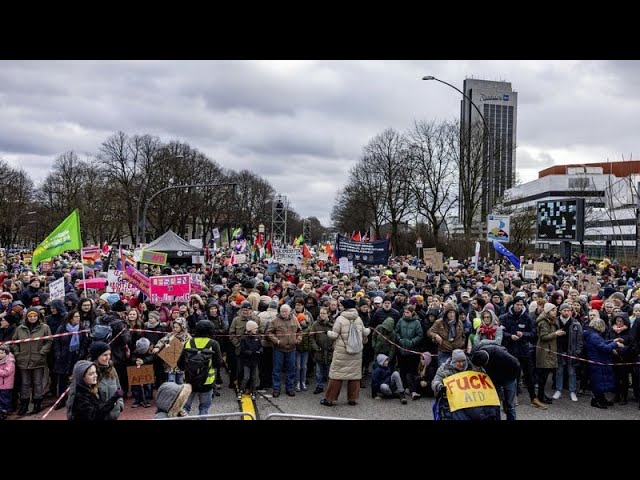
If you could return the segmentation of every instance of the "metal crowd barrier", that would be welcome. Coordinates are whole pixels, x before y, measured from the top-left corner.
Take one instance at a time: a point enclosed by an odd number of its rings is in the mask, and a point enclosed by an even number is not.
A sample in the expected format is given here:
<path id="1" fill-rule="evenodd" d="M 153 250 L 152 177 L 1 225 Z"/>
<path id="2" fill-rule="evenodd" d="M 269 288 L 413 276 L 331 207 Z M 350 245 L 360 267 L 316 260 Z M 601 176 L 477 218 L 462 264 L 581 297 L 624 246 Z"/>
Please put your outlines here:
<path id="1" fill-rule="evenodd" d="M 254 414 L 250 412 L 232 412 L 230 413 L 223 413 L 202 415 L 194 416 L 178 417 L 155 419 L 156 420 L 205 420 L 217 418 L 238 417 L 243 418 L 246 416 L 250 417 L 251 420 L 257 420 Z"/>
<path id="2" fill-rule="evenodd" d="M 361 420 L 359 419 L 353 418 L 333 417 L 329 416 L 307 415 L 298 414 L 280 413 L 272 413 L 266 416 L 265 420 L 269 420 L 273 418 L 281 418 L 300 419 L 323 420 Z"/>

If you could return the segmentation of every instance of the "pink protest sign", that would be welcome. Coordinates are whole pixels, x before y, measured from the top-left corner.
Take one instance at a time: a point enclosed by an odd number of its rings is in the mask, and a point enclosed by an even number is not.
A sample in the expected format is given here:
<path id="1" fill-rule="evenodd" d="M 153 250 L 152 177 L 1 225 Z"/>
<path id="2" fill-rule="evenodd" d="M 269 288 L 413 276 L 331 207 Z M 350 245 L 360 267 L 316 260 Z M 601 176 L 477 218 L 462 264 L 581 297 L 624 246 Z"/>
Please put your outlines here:
<path id="1" fill-rule="evenodd" d="M 139 289 L 146 296 L 150 297 L 149 286 L 149 278 L 147 277 L 136 269 L 128 265 L 125 271 L 122 276 L 123 279 L 129 282 Z"/>
<path id="2" fill-rule="evenodd" d="M 191 283 L 189 274 L 184 274 L 180 275 L 158 276 L 149 277 L 150 287 L 150 299 L 152 303 L 188 302 L 190 298 Z"/>

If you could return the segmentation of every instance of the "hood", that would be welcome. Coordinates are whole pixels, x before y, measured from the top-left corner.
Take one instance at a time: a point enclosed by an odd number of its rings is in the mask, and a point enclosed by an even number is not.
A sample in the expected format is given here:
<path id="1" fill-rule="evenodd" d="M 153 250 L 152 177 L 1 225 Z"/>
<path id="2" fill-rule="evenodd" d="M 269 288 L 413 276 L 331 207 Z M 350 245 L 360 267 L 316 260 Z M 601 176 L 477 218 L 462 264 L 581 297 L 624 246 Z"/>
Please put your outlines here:
<path id="1" fill-rule="evenodd" d="M 359 314 L 357 310 L 354 308 L 352 309 L 347 309 L 342 312 L 341 315 L 342 316 L 350 321 L 354 321 L 355 319 L 359 318 Z"/>
<path id="2" fill-rule="evenodd" d="M 485 308 L 481 311 L 480 316 L 481 319 L 485 312 L 489 312 L 491 315 L 492 320 L 491 321 L 490 326 L 497 326 L 499 323 L 498 317 L 496 316 L 495 312 L 490 309 Z"/>
<path id="3" fill-rule="evenodd" d="M 630 325 L 629 315 L 625 312 L 619 312 L 615 314 L 612 320 L 612 323 L 615 323 L 616 318 L 621 318 L 627 327 L 631 326 Z"/>
<path id="4" fill-rule="evenodd" d="M 50 306 L 54 308 L 58 311 L 58 315 L 63 315 L 63 316 L 67 314 L 67 309 L 65 305 L 62 300 L 57 300 L 50 301 Z"/>
<path id="5" fill-rule="evenodd" d="M 176 319 L 172 320 L 172 324 L 176 323 L 180 325 L 182 328 L 182 332 L 187 332 L 187 325 L 186 321 L 183 317 L 179 317 Z"/>
<path id="6" fill-rule="evenodd" d="M 389 333 L 393 331 L 395 326 L 395 322 L 393 318 L 392 317 L 388 317 L 382 322 L 381 327 L 383 329 Z"/>
<path id="7" fill-rule="evenodd" d="M 388 356 L 387 356 L 383 354 L 378 354 L 376 358 L 378 365 L 383 366 L 383 364 L 387 359 L 388 361 Z"/>
<path id="8" fill-rule="evenodd" d="M 190 396 L 192 390 L 191 385 L 187 383 L 180 385 L 173 382 L 164 382 L 159 388 L 157 392 L 156 404 L 158 412 L 167 412 L 169 417 L 176 417 Z"/>
<path id="9" fill-rule="evenodd" d="M 79 360 L 75 365 L 73 369 L 73 380 L 74 384 L 84 385 L 83 377 L 86 371 L 94 363 L 87 360 Z"/>

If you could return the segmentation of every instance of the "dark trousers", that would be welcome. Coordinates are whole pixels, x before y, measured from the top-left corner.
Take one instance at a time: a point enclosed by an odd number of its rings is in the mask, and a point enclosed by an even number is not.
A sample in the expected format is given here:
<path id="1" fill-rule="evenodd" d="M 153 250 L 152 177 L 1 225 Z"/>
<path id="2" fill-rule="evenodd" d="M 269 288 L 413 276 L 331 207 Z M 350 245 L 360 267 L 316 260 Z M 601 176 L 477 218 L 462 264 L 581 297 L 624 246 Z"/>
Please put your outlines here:
<path id="1" fill-rule="evenodd" d="M 541 400 L 545 398 L 544 389 L 549 375 L 551 374 L 555 377 L 555 369 L 543 368 L 538 368 L 538 399 Z"/>
<path id="2" fill-rule="evenodd" d="M 260 383 L 259 385 L 262 389 L 266 389 L 271 388 L 272 384 L 273 356 L 273 349 L 270 345 L 269 347 L 263 347 L 263 352 L 259 359 L 259 368 L 258 366 Z"/>
<path id="3" fill-rule="evenodd" d="M 420 359 L 419 355 L 415 354 L 411 354 L 407 355 L 397 355 L 398 365 L 400 375 L 404 386 L 407 387 L 409 386 L 409 382 L 407 378 L 407 374 L 413 374 L 417 373 L 419 363 Z"/>
<path id="4" fill-rule="evenodd" d="M 522 377 L 525 384 L 531 400 L 532 400 L 536 397 L 534 385 L 535 385 L 534 378 L 534 371 L 535 359 L 530 356 L 525 356 L 523 357 L 518 357 L 521 367 L 522 373 Z"/>

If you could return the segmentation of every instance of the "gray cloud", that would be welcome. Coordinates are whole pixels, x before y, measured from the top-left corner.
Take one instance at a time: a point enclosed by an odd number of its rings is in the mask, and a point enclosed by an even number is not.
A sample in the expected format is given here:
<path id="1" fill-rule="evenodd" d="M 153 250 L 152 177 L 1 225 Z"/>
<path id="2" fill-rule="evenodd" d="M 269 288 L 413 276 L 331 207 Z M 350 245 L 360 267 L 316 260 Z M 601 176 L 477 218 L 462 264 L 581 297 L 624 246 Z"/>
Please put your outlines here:
<path id="1" fill-rule="evenodd" d="M 465 77 L 510 81 L 519 94 L 517 170 L 524 181 L 537 177 L 537 171 L 555 163 L 616 160 L 640 150 L 636 133 L 640 126 L 636 113 L 640 104 L 640 61 L 339 61 L 0 61 L 0 157 L 27 170 L 36 181 L 42 180 L 56 157 L 68 150 L 97 152 L 101 143 L 117 130 L 187 142 L 227 168 L 251 170 L 266 178 L 280 193 L 284 193 L 301 216 L 316 216 L 327 225 L 335 196 L 346 182 L 346 172 L 361 155 L 363 146 L 374 136 L 390 126 L 403 132 L 416 120 L 450 120 L 459 117 L 460 94 L 442 84 L 420 80 L 423 75 L 433 75 L 460 88 Z"/>

